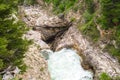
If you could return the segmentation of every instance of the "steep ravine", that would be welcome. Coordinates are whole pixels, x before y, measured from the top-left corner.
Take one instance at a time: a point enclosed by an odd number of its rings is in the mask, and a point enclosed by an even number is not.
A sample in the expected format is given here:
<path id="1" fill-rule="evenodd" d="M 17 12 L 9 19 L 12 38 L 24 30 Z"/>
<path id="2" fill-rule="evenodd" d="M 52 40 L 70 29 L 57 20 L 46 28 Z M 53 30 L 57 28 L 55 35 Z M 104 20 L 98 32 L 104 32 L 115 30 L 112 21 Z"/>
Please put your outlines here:
<path id="1" fill-rule="evenodd" d="M 82 35 L 75 24 L 70 22 L 66 20 L 63 20 L 56 16 L 51 14 L 49 10 L 49 12 L 41 6 L 21 6 L 20 9 L 21 16 L 23 20 L 27 25 L 32 26 L 33 30 L 28 31 L 28 33 L 24 36 L 29 39 L 33 39 L 35 46 L 34 44 L 31 48 L 30 46 L 30 51 L 27 52 L 30 54 L 26 54 L 25 62 L 29 68 L 27 71 L 27 72 L 20 76 L 24 80 L 50 80 L 50 76 L 48 71 L 47 68 L 47 63 L 45 59 L 41 56 L 39 51 L 45 49 L 49 49 L 52 47 L 53 50 L 57 51 L 63 48 L 67 48 L 76 49 L 79 54 L 83 59 L 83 63 L 84 68 L 93 70 L 94 74 L 94 80 L 97 80 L 101 73 L 105 72 L 110 75 L 108 76 L 115 77 L 120 75 L 120 67 L 118 61 L 112 57 L 107 53 L 102 52 L 98 47 L 93 47 L 88 40 L 84 37 Z M 51 39 L 53 39 L 48 43 L 50 44 L 46 44 L 46 40 L 47 42 Z M 37 57 L 40 56 L 39 58 Z M 34 54 L 35 53 L 37 54 Z M 39 61 L 40 60 L 42 61 Z M 42 66 L 44 67 L 41 67 Z"/>

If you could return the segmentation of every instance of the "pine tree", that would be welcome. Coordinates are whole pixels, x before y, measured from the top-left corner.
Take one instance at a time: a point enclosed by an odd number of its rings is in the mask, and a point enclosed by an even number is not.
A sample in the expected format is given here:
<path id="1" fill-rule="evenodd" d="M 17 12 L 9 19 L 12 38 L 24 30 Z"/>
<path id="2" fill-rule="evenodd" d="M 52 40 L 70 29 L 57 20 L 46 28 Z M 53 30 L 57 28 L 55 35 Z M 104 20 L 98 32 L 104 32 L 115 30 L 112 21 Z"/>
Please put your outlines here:
<path id="1" fill-rule="evenodd" d="M 11 18 L 12 13 L 15 11 L 17 11 L 17 7 L 19 2 L 21 1 L 17 0 L 0 0 L 0 70 L 2 70 L 6 68 L 11 65 L 11 66 L 15 66 L 22 67 L 23 65 L 23 64 L 22 60 L 26 51 L 28 47 L 29 41 L 28 42 L 25 38 L 23 41 L 22 37 L 24 33 L 28 30 L 22 21 L 14 22 L 16 20 L 13 18 Z"/>

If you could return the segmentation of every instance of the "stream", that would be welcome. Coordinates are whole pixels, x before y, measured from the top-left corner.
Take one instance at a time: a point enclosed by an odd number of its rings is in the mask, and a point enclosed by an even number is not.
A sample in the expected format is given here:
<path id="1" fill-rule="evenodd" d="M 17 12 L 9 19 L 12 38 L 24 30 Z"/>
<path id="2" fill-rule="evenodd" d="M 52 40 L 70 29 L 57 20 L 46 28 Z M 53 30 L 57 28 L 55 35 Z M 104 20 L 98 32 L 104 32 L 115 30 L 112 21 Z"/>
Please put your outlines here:
<path id="1" fill-rule="evenodd" d="M 83 69 L 81 65 L 82 60 L 80 56 L 77 54 L 75 50 L 63 48 L 62 50 L 56 52 L 50 51 L 52 50 L 48 50 L 44 49 L 46 50 L 41 50 L 41 53 L 46 60 L 47 60 L 48 64 L 48 68 L 51 78 L 51 80 L 93 80 L 93 73 L 92 73 L 89 71 Z"/>

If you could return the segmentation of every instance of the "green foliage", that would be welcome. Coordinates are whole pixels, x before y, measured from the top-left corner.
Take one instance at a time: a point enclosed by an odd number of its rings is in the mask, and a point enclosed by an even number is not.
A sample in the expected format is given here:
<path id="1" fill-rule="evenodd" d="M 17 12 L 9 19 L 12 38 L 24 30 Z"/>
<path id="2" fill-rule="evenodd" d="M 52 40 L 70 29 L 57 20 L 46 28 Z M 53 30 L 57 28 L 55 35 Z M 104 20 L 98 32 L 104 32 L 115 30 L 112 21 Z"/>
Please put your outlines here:
<path id="1" fill-rule="evenodd" d="M 97 30 L 96 26 L 93 21 L 94 20 L 93 17 L 90 21 L 85 24 L 81 26 L 80 27 L 80 31 L 81 29 L 82 33 L 90 37 L 94 43 L 95 42 L 98 41 L 100 35 L 98 30 Z"/>
<path id="2" fill-rule="evenodd" d="M 77 4 L 78 0 L 45 0 L 45 2 L 49 3 L 53 3 L 53 6 L 55 13 L 62 13 L 72 8 L 75 4 L 76 2 Z"/>
<path id="3" fill-rule="evenodd" d="M 28 5 L 32 5 L 37 4 L 36 0 L 19 0 L 19 4 Z"/>
<path id="4" fill-rule="evenodd" d="M 2 80 L 2 76 L 0 74 L 0 80 Z"/>
<path id="5" fill-rule="evenodd" d="M 40 67 L 40 71 L 43 72 L 44 70 L 43 66 L 41 69 Z"/>
<path id="6" fill-rule="evenodd" d="M 111 34 L 111 39 L 116 41 L 117 48 L 118 47 L 120 47 L 120 14 L 119 16 L 120 10 L 120 0 L 100 0 L 101 12 L 101 16 L 98 20 L 99 23 L 102 27 L 102 29 L 106 29 L 106 30 L 110 29 L 110 28 L 114 30 L 115 32 L 112 36 Z M 120 50 L 115 48 L 113 45 L 109 45 L 109 43 L 106 48 L 108 52 L 109 52 L 114 56 L 116 56 L 119 60 L 120 62 Z"/>
<path id="7" fill-rule="evenodd" d="M 113 46 L 115 45 L 112 45 L 108 44 L 105 48 L 104 50 L 109 52 L 112 56 L 116 56 L 119 60 L 120 63 L 120 53 L 119 55 L 120 51 L 117 47 L 117 49 Z"/>
<path id="8" fill-rule="evenodd" d="M 85 0 L 86 8 L 86 10 L 89 11 L 87 12 L 91 14 L 94 13 L 94 4 L 93 0 Z"/>
<path id="9" fill-rule="evenodd" d="M 72 17 L 70 20 L 70 22 L 72 22 L 76 21 L 76 18 Z"/>
<path id="10" fill-rule="evenodd" d="M 27 67 L 25 64 L 20 65 L 18 67 L 22 70 L 21 73 L 22 74 L 26 71 Z"/>
<path id="11" fill-rule="evenodd" d="M 16 77 L 12 79 L 10 80 L 20 80 Z"/>
<path id="12" fill-rule="evenodd" d="M 23 65 L 22 59 L 24 56 L 24 54 L 28 47 L 29 43 L 30 42 L 25 39 L 24 38 L 24 41 L 22 37 L 24 33 L 28 30 L 23 22 L 19 21 L 15 23 L 14 21 L 15 21 L 14 17 L 13 19 L 10 19 L 11 16 L 10 16 L 13 12 L 17 10 L 17 5 L 19 4 L 19 0 L 0 0 L 0 70 L 4 70 L 2 69 L 6 68 L 11 65 L 14 66 L 19 66 Z"/>
<path id="13" fill-rule="evenodd" d="M 120 76 L 116 77 L 115 76 L 114 80 L 120 80 Z"/>
<path id="14" fill-rule="evenodd" d="M 2 59 L 0 59 L 0 69 L 3 68 L 3 64 L 4 66 Z"/>
<path id="15" fill-rule="evenodd" d="M 98 41 L 100 35 L 98 30 L 97 29 L 96 25 L 95 25 L 94 21 L 96 14 L 95 12 L 94 14 L 94 4 L 93 0 L 84 0 L 85 6 L 86 11 L 85 9 L 83 15 L 83 17 L 85 22 L 81 27 L 80 25 L 80 30 L 86 35 L 90 37 L 94 42 Z"/>
<path id="16" fill-rule="evenodd" d="M 90 21 L 93 17 L 93 15 L 91 14 L 86 10 L 83 15 L 84 18 L 86 23 Z"/>
<path id="17" fill-rule="evenodd" d="M 105 74 L 107 73 L 102 73 L 100 76 L 99 80 L 112 80 L 109 75 Z"/>
<path id="18" fill-rule="evenodd" d="M 103 24 L 102 25 L 104 29 L 106 29 L 116 26 L 120 25 L 120 14 L 119 16 L 120 10 L 120 0 L 114 0 L 116 1 L 112 0 L 100 0 L 100 4 L 102 9 L 101 11 L 102 15 L 101 21 Z M 104 21 L 103 22 L 103 20 L 104 20 Z"/>

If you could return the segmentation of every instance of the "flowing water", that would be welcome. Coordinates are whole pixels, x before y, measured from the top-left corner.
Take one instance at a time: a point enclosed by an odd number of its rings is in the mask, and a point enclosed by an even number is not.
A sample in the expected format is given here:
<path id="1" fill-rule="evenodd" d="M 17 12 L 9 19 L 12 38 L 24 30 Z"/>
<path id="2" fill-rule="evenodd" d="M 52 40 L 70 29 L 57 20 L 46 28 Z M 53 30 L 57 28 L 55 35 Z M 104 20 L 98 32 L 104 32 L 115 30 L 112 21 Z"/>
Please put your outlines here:
<path id="1" fill-rule="evenodd" d="M 48 69 L 50 73 L 51 77 L 51 80 L 93 80 L 93 74 L 89 71 L 83 69 L 81 65 L 81 57 L 77 54 L 75 50 L 69 49 L 65 49 L 65 48 L 57 52 L 53 52 L 50 50 L 42 50 L 41 52 L 45 58 L 46 60 L 47 58 L 48 64 Z"/>

